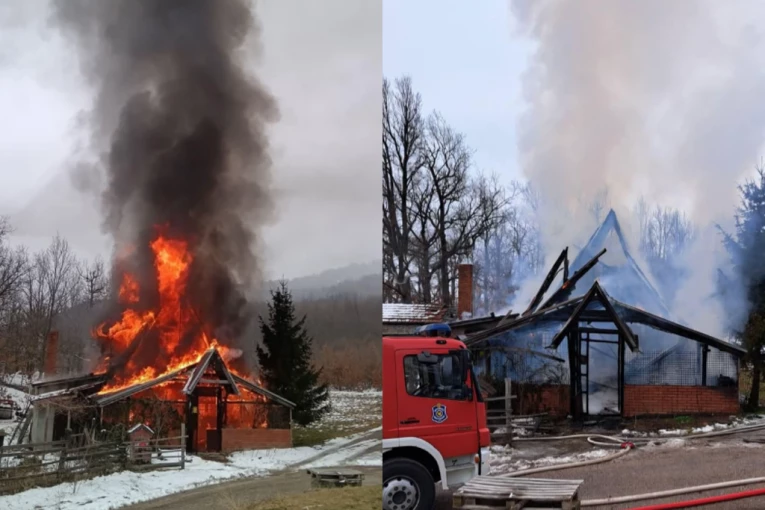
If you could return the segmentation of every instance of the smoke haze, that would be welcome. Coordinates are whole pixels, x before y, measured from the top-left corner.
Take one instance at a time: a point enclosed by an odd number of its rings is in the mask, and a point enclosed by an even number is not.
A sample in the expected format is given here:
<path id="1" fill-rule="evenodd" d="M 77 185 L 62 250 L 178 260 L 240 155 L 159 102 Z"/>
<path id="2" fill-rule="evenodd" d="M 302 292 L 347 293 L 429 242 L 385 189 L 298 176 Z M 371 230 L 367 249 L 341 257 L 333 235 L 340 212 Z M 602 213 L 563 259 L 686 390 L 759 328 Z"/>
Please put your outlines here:
<path id="1" fill-rule="evenodd" d="M 265 127 L 278 116 L 275 101 L 254 76 L 250 76 L 241 68 L 242 45 L 257 39 L 260 30 L 251 4 L 242 0 L 213 1 L 209 0 L 62 0 L 55 3 L 55 21 L 76 45 L 85 77 L 96 93 L 89 119 L 90 141 L 98 160 L 80 164 L 76 178 L 83 185 L 98 174 L 91 168 L 105 167 L 105 183 L 102 201 L 104 228 L 115 240 L 116 271 L 136 273 L 147 300 L 157 293 L 150 241 L 161 231 L 167 238 L 187 240 L 192 257 L 187 291 L 199 313 L 212 324 L 226 330 L 222 337 L 236 338 L 245 328 L 243 289 L 252 290 L 261 279 L 261 265 L 256 253 L 261 227 L 271 217 L 272 203 L 269 195 L 271 162 Z"/>
<path id="2" fill-rule="evenodd" d="M 713 221 L 729 228 L 738 201 L 737 184 L 752 171 L 760 159 L 765 130 L 765 105 L 760 96 L 765 87 L 763 28 L 752 21 L 761 18 L 765 8 L 761 2 L 679 2 L 615 0 L 611 1 L 519 0 L 510 3 L 519 30 L 537 44 L 523 86 L 528 107 L 519 124 L 519 150 L 522 171 L 542 197 L 540 221 L 547 256 L 555 256 L 564 245 L 582 246 L 594 227 L 584 205 L 605 188 L 611 203 L 624 225 L 638 197 L 684 210 L 703 233 L 689 258 L 695 272 L 678 295 L 678 302 L 692 297 L 697 304 L 711 292 L 715 264 L 719 262 L 720 239 L 706 230 Z M 704 331 L 720 334 L 719 321 L 706 319 Z"/>

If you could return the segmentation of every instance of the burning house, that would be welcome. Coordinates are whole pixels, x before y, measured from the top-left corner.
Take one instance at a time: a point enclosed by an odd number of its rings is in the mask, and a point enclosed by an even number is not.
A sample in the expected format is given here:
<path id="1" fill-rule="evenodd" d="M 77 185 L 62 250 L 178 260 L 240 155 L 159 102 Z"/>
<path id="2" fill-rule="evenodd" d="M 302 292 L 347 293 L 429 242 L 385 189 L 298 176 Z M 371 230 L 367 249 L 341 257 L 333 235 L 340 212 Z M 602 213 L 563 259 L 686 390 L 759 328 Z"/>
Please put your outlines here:
<path id="1" fill-rule="evenodd" d="M 97 369 L 84 376 L 45 379 L 33 384 L 34 399 L 29 434 L 33 442 L 59 440 L 68 431 L 98 430 L 132 426 L 137 423 L 147 424 L 159 434 L 178 433 L 182 423 L 186 430 L 188 451 L 227 451 L 244 448 L 291 446 L 291 411 L 293 403 L 269 391 L 250 378 L 241 350 L 226 346 L 213 336 L 214 326 L 202 318 L 194 305 L 194 295 L 189 293 L 189 277 L 194 260 L 184 240 L 165 238 L 163 229 L 157 229 L 157 236 L 151 244 L 156 296 L 141 299 L 142 290 L 135 275 L 125 270 L 112 310 L 106 310 L 107 318 L 92 330 L 92 336 L 100 345 L 101 358 Z M 46 357 L 46 372 L 55 373 L 58 348 L 58 331 L 49 336 Z"/>
<path id="2" fill-rule="evenodd" d="M 619 415 L 623 416 L 681 414 L 731 414 L 739 411 L 738 373 L 740 360 L 746 353 L 742 347 L 695 330 L 673 319 L 662 297 L 631 255 L 615 213 L 611 212 L 570 265 L 567 248 L 561 253 L 526 310 L 519 315 L 506 317 L 496 326 L 469 336 L 467 343 L 476 354 L 484 374 L 499 377 L 510 377 L 515 385 L 528 393 L 517 401 L 521 412 L 545 411 L 561 416 Z M 558 273 L 562 275 L 560 286 L 546 297 Z M 560 358 L 557 362 L 538 353 L 544 350 Z"/>
<path id="3" fill-rule="evenodd" d="M 254 382 L 231 371 L 216 347 L 210 347 L 198 360 L 153 378 L 115 385 L 107 373 L 48 379 L 33 384 L 33 393 L 30 434 L 32 443 L 62 439 L 67 433 L 124 428 L 136 424 L 149 424 L 158 435 L 178 436 L 183 423 L 187 436 L 187 451 L 230 451 L 247 448 L 291 447 L 291 411 L 294 407 L 293 403 L 271 392 Z"/>
<path id="4" fill-rule="evenodd" d="M 91 335 L 97 346 L 97 366 L 88 367 L 88 375 L 37 382 L 32 422 L 28 428 L 33 440 L 52 440 L 68 429 L 117 429 L 143 422 L 158 434 L 185 424 L 191 450 L 291 445 L 290 420 L 291 402 L 264 389 L 254 376 L 255 360 L 247 356 L 254 351 L 249 332 L 254 316 L 248 302 L 262 276 L 257 251 L 260 229 L 272 211 L 268 124 L 279 116 L 275 99 L 242 60 L 244 43 L 259 35 L 259 25 L 252 3 L 234 0 L 226 2 L 56 2 L 53 20 L 77 47 L 82 70 L 96 95 L 89 121 L 92 147 L 102 173 L 92 180 L 104 184 L 101 195 L 104 231 L 113 239 L 112 292 Z"/>

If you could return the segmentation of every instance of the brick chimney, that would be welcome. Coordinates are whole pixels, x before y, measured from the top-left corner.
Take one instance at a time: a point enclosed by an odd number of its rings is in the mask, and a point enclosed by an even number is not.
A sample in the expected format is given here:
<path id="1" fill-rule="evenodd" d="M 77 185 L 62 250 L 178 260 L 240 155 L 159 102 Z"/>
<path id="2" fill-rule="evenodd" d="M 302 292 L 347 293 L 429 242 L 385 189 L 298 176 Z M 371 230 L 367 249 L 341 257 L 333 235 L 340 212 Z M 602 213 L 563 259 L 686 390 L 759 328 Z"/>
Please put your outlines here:
<path id="1" fill-rule="evenodd" d="M 463 319 L 463 316 L 466 312 L 472 316 L 473 310 L 473 264 L 460 264 L 458 267 L 458 295 L 457 312 L 458 320 Z"/>
<path id="2" fill-rule="evenodd" d="M 48 336 L 45 352 L 44 374 L 51 375 L 56 372 L 58 355 L 59 334 L 58 331 L 51 331 Z"/>

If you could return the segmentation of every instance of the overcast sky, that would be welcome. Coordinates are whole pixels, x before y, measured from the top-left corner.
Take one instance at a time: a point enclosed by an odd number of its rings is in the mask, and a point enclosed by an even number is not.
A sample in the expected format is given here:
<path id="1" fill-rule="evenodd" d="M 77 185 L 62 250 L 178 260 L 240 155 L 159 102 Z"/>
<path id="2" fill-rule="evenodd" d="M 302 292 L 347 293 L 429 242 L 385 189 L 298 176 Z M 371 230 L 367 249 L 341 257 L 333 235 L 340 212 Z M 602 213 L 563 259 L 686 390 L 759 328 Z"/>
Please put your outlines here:
<path id="1" fill-rule="evenodd" d="M 421 93 L 426 111 L 438 110 L 452 126 L 465 134 L 468 142 L 475 151 L 474 161 L 476 169 L 489 173 L 497 173 L 507 180 L 519 177 L 516 141 L 516 119 L 523 105 L 521 94 L 521 75 L 526 68 L 531 46 L 529 42 L 515 34 L 512 17 L 505 0 L 470 2 L 458 0 L 423 0 L 416 2 L 404 0 L 384 0 L 383 5 L 383 28 L 384 46 L 383 69 L 385 77 L 392 79 L 405 75 L 411 75 L 415 89 Z"/>
<path id="2" fill-rule="evenodd" d="M 278 99 L 282 118 L 272 129 L 276 216 L 264 233 L 268 277 L 295 277 L 353 263 L 381 258 L 379 157 L 380 146 L 382 30 L 380 2 L 361 2 L 354 0 L 281 0 L 262 2 L 258 9 L 263 26 L 262 56 L 252 58 L 252 68 Z M 0 214 L 10 215 L 16 229 L 15 240 L 39 250 L 58 232 L 67 238 L 81 256 L 109 255 L 111 242 L 101 234 L 97 198 L 76 191 L 67 172 L 82 144 L 81 112 L 88 108 L 93 93 L 79 75 L 75 51 L 47 22 L 48 4 L 47 0 L 19 0 L 0 4 L 0 202 Z"/>
<path id="3" fill-rule="evenodd" d="M 410 75 L 427 111 L 438 110 L 453 127 L 466 135 L 467 142 L 474 150 L 474 168 L 480 171 L 499 174 L 505 180 L 533 178 L 538 189 L 550 182 L 573 201 L 590 199 L 598 186 L 608 185 L 612 206 L 632 207 L 641 196 L 660 205 L 680 208 L 704 226 L 713 221 L 729 224 L 738 199 L 736 185 L 750 175 L 765 153 L 765 103 L 758 99 L 765 79 L 762 66 L 765 31 L 755 22 L 765 11 L 765 5 L 758 0 L 678 2 L 611 0 L 605 10 L 598 1 L 579 2 L 532 0 L 487 0 L 473 3 L 460 0 L 385 0 L 383 4 L 383 73 L 389 79 Z M 570 223 L 569 211 L 561 208 L 563 221 Z"/>

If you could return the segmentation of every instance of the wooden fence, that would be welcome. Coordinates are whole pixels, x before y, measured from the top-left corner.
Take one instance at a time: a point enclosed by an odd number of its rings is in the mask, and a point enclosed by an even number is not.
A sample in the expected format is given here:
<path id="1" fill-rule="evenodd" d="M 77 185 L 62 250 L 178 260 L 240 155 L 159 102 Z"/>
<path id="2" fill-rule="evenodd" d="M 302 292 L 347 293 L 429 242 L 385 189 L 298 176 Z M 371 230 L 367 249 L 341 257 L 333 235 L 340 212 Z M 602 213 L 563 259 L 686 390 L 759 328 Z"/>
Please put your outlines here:
<path id="1" fill-rule="evenodd" d="M 34 487 L 53 485 L 64 482 L 73 482 L 126 469 L 137 470 L 145 470 L 171 468 L 184 468 L 186 461 L 186 432 L 182 430 L 180 436 L 161 438 L 153 438 L 144 442 L 90 441 L 84 436 L 73 436 L 68 440 L 39 443 L 30 443 L 0 447 L 0 495 L 22 491 Z"/>
<path id="2" fill-rule="evenodd" d="M 516 397 L 512 395 L 512 387 L 511 380 L 508 378 L 504 380 L 504 396 L 488 397 L 484 399 L 487 402 L 486 409 L 487 426 L 494 440 L 498 440 L 503 441 L 509 444 L 512 438 L 512 402 Z M 493 402 L 501 402 L 501 405 L 493 405 Z"/>

